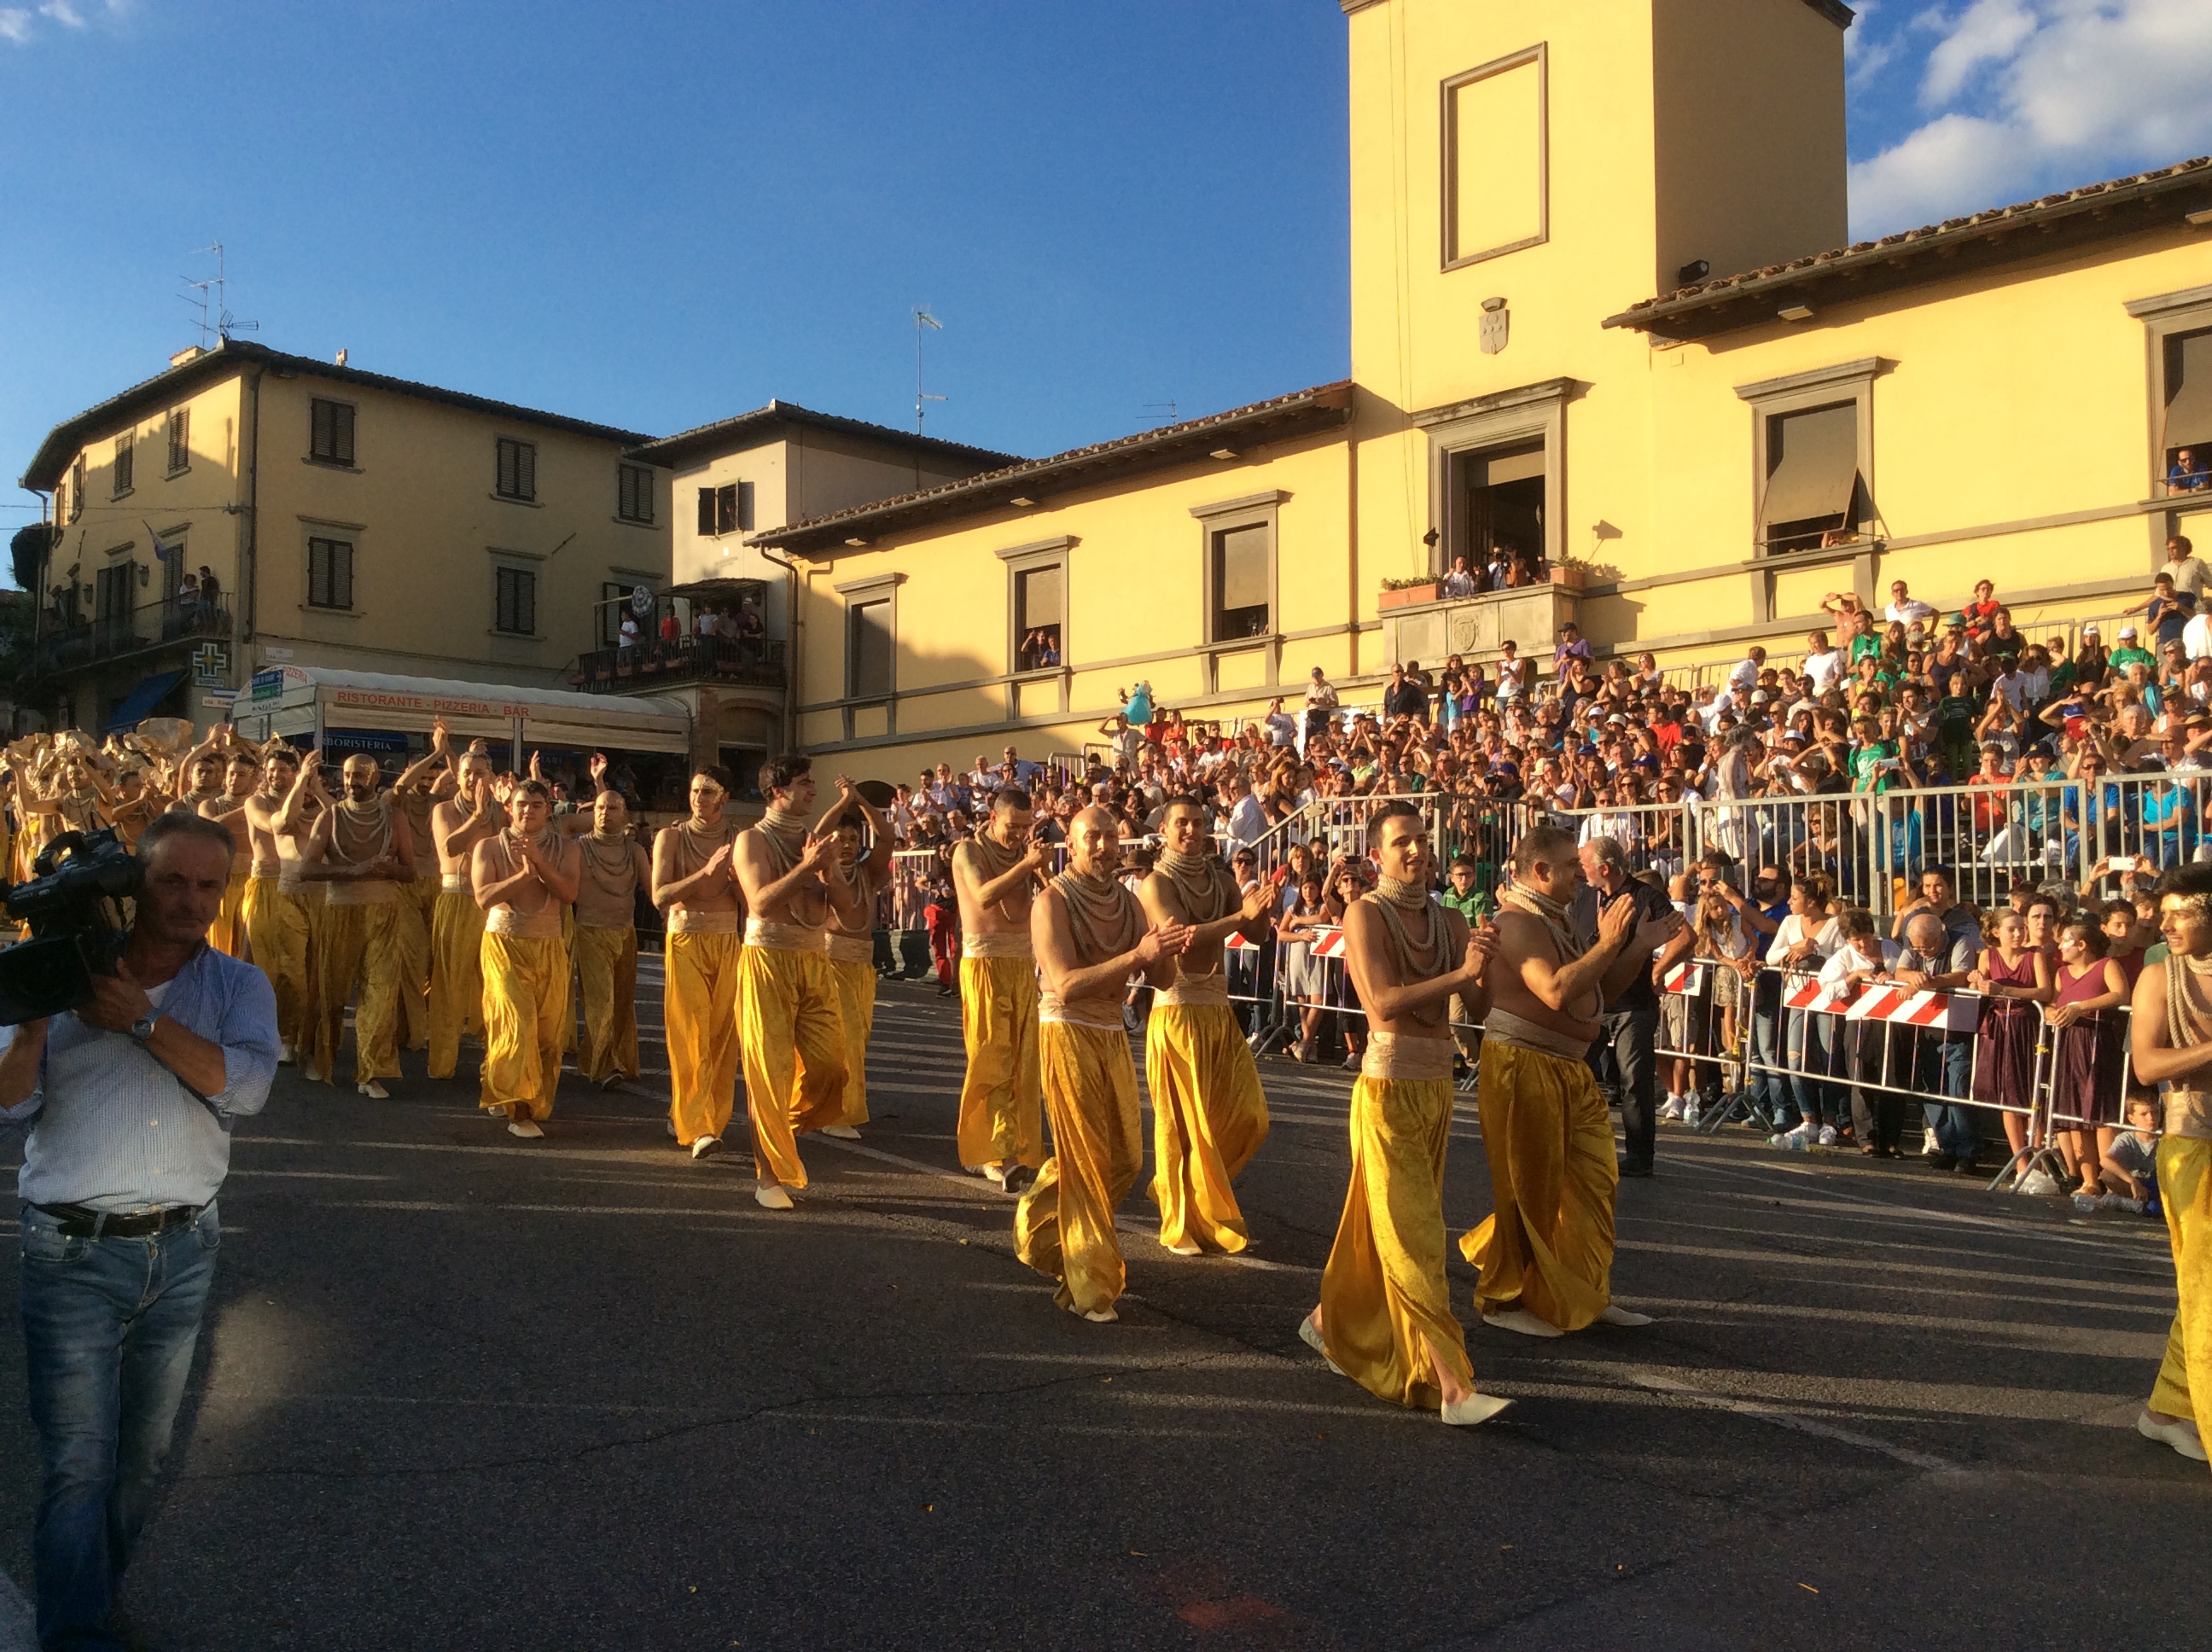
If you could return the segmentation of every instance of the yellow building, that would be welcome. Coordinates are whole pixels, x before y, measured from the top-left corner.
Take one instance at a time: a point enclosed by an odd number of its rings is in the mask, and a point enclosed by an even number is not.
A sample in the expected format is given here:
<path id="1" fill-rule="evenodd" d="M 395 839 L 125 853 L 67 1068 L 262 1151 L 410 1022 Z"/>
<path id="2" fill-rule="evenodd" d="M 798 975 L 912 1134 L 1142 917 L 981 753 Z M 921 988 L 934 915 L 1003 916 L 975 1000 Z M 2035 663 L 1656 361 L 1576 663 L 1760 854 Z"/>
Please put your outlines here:
<path id="1" fill-rule="evenodd" d="M 761 762 L 790 744 L 787 648 L 791 632 L 791 564 L 746 540 L 755 531 L 1017 464 L 1012 456 L 774 401 L 762 408 L 642 445 L 629 456 L 665 471 L 670 496 L 672 597 L 682 625 L 695 637 L 700 612 L 734 618 L 749 610 L 760 619 L 758 640 L 720 637 L 626 659 L 617 650 L 597 650 L 580 661 L 577 686 L 589 692 L 673 695 L 687 703 L 695 720 L 699 761 L 720 761 L 732 772 L 749 802 Z"/>
<path id="2" fill-rule="evenodd" d="M 51 495 L 58 537 L 47 560 L 35 648 L 40 707 L 58 726 L 126 726 L 148 714 L 185 715 L 204 727 L 256 672 L 283 666 L 565 689 L 575 659 L 612 635 L 614 605 L 637 583 L 662 587 L 670 575 L 668 485 L 651 463 L 630 457 L 643 434 L 228 340 L 218 349 L 182 351 L 167 371 L 65 422 L 48 434 L 21 478 L 24 487 Z M 215 596 L 182 586 L 213 573 Z"/>
<path id="3" fill-rule="evenodd" d="M 1373 682 L 1394 659 L 1491 658 L 1505 635 L 1547 660 L 1553 621 L 1573 615 L 1602 650 L 1652 649 L 1669 665 L 1735 657 L 1754 639 L 1796 645 L 1835 590 L 1876 601 L 1900 577 L 1927 601 L 1955 607 L 1986 575 L 2027 629 L 2136 600 L 2172 531 L 2212 542 L 2212 494 L 2168 496 L 2163 482 L 2176 448 L 2212 440 L 2212 161 L 2200 161 L 1857 245 L 1846 245 L 1844 34 L 1852 14 L 1830 0 L 1344 0 L 1350 61 L 1352 380 L 754 534 L 799 565 L 795 641 L 799 741 L 851 771 L 894 778 L 1014 739 L 1030 756 L 1075 749 L 1139 677 L 1160 701 L 1202 716 L 1253 716 L 1318 665 L 1342 687 Z M 1431 575 L 1496 543 L 1567 563 L 1553 591 L 1460 603 L 1382 601 L 1383 582 Z M 1024 640 L 1054 635 L 1059 663 L 1040 668 Z"/>

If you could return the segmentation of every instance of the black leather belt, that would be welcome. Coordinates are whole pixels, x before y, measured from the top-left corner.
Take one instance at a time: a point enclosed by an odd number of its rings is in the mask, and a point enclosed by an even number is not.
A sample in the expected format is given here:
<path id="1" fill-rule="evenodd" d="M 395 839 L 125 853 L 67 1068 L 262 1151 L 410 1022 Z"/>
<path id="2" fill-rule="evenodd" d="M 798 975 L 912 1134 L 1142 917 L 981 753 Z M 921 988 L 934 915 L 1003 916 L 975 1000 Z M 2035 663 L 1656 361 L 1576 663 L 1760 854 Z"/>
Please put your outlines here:
<path id="1" fill-rule="evenodd" d="M 131 1238 L 148 1236 L 173 1227 L 188 1226 L 196 1222 L 204 1206 L 173 1206 L 149 1211 L 125 1213 L 100 1212 L 76 1205 L 33 1206 L 29 1207 L 52 1218 L 64 1236 L 85 1238 Z"/>

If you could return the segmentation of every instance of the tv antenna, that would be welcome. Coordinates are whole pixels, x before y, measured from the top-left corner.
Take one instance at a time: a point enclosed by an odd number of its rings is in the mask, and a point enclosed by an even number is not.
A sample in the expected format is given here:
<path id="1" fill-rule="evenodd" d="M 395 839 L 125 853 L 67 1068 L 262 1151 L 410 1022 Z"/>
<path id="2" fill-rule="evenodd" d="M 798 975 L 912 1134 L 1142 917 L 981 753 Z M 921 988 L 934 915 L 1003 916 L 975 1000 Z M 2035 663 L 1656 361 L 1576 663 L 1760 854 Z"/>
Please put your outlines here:
<path id="1" fill-rule="evenodd" d="M 943 331 L 943 325 L 924 306 L 916 307 L 913 312 L 916 337 L 916 396 L 915 408 L 917 434 L 922 432 L 926 402 L 947 402 L 945 396 L 927 394 L 924 390 L 923 367 L 923 343 L 927 331 Z"/>
<path id="2" fill-rule="evenodd" d="M 1149 422 L 1154 424 L 1171 424 L 1179 422 L 1179 404 L 1175 398 L 1164 402 L 1142 404 L 1142 410 Z"/>
<path id="3" fill-rule="evenodd" d="M 197 280 L 188 276 L 179 276 L 189 291 L 178 296 L 198 311 L 201 349 L 208 349 L 211 331 L 218 341 L 228 340 L 234 332 L 258 331 L 258 321 L 240 322 L 227 307 L 227 281 L 224 245 L 219 242 L 195 251 L 194 257 L 213 254 L 217 266 L 214 276 Z"/>

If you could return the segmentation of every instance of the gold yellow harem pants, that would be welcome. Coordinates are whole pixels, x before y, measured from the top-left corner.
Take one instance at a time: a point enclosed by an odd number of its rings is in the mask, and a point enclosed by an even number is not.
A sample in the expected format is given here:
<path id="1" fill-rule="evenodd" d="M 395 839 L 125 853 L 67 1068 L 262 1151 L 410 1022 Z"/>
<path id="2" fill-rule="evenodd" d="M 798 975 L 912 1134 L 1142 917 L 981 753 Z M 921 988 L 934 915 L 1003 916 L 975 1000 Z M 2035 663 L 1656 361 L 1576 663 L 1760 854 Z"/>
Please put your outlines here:
<path id="1" fill-rule="evenodd" d="M 253 960 L 270 979 L 276 998 L 280 1044 L 296 1051 L 308 1043 L 309 1019 L 314 996 L 308 971 L 310 926 L 307 902 L 295 892 L 281 890 L 276 875 L 255 875 L 249 878 L 243 914 Z"/>
<path id="2" fill-rule="evenodd" d="M 1156 1005 L 1147 1022 L 1146 1068 L 1154 1120 L 1154 1173 L 1150 1194 L 1161 1213 L 1160 1243 L 1170 1248 L 1193 1245 L 1233 1254 L 1246 1248 L 1248 1236 L 1232 1181 L 1267 1137 L 1270 1116 L 1249 1046 L 1229 1005 Z"/>
<path id="3" fill-rule="evenodd" d="M 665 1038 L 672 1074 L 672 1116 L 679 1145 L 687 1150 L 703 1137 L 722 1138 L 726 1133 L 734 1104 L 738 1056 L 737 1001 L 742 942 L 738 934 L 671 931 L 665 939 L 664 1009 Z"/>
<path id="4" fill-rule="evenodd" d="M 829 963 L 837 994 L 844 1033 L 847 1071 L 842 1112 L 836 1123 L 854 1128 L 868 1121 L 866 1077 L 866 1052 L 872 1036 L 876 999 L 877 977 L 872 960 L 830 959 Z"/>
<path id="5" fill-rule="evenodd" d="M 1025 957 L 963 957 L 958 965 L 962 1019 L 967 1062 L 959 1105 L 956 1144 L 962 1165 L 973 1169 L 989 1164 L 1018 1163 L 1035 1169 L 1044 1162 L 1038 1009 L 1039 993 L 1034 959 Z"/>
<path id="6" fill-rule="evenodd" d="M 638 952 L 635 926 L 604 927 L 578 924 L 572 945 L 580 983 L 583 1023 L 577 1069 L 586 1080 L 598 1083 L 617 1073 L 635 1081 L 640 1075 L 635 999 Z"/>
<path id="7" fill-rule="evenodd" d="M 441 878 L 434 876 L 402 882 L 398 885 L 396 938 L 400 958 L 398 982 L 399 1041 L 410 1051 L 427 1048 L 432 1029 L 427 993 L 433 973 L 430 926 L 434 905 L 442 892 Z"/>
<path id="8" fill-rule="evenodd" d="M 1111 1308 L 1126 1286 L 1126 1267 L 1115 1229 L 1115 1213 L 1142 1167 L 1143 1145 L 1134 1071 L 1124 1030 L 1052 1022 L 1037 1029 L 1044 1102 L 1051 1124 L 1053 1151 L 1017 1207 L 1015 1225 L 1018 1255 L 1028 1266 L 1060 1281 L 1054 1302 L 1084 1315 Z"/>
<path id="9" fill-rule="evenodd" d="M 356 1084 L 399 1076 L 396 1043 L 400 962 L 397 944 L 398 903 L 389 902 L 369 904 L 325 904 L 321 920 L 318 979 L 320 997 L 312 1078 L 330 1083 L 343 1032 L 345 1007 L 358 980 L 359 999 L 355 1016 Z"/>
<path id="10" fill-rule="evenodd" d="M 1450 1080 L 1387 1080 L 1362 1074 L 1356 1081 L 1350 1104 L 1351 1175 L 1345 1206 L 1323 1274 L 1321 1294 L 1322 1333 L 1330 1359 L 1376 1396 L 1407 1406 L 1435 1407 L 1443 1397 L 1434 1360 L 1441 1357 L 1462 1384 L 1474 1385 L 1463 1329 L 1452 1311 L 1445 1272 L 1446 1239 L 1441 1197 L 1454 1094 Z"/>
<path id="11" fill-rule="evenodd" d="M 566 998 L 569 962 L 566 945 L 558 937 L 520 937 L 486 932 L 481 944 L 486 1052 L 480 1075 L 480 1108 L 516 1119 L 550 1117 L 562 1069 L 560 1011 Z"/>
<path id="12" fill-rule="evenodd" d="M 433 910 L 431 932 L 432 959 L 428 1002 L 428 1030 L 427 1072 L 433 1078 L 453 1078 L 458 1063 L 459 1042 L 463 1035 L 482 1033 L 483 988 L 481 957 L 486 915 L 471 892 L 441 890 Z"/>
<path id="13" fill-rule="evenodd" d="M 1519 1306 L 1562 1331 L 1576 1331 L 1593 1323 L 1610 1303 L 1609 1275 L 1613 1253 L 1618 1157 L 1606 1105 L 1586 1063 L 1506 1043 L 1493 1036 L 1483 1043 L 1479 1094 L 1480 1112 L 1493 1187 L 1494 1213 L 1462 1238 L 1462 1254 L 1480 1270 L 1474 1301 L 1485 1314 Z"/>
<path id="14" fill-rule="evenodd" d="M 2169 1333 L 2168 1345 L 2148 1402 L 2151 1410 L 2197 1422 L 2201 1432 L 2212 1425 L 2212 1398 L 2201 1411 L 2192 1401 L 2191 1372 L 2212 1392 L 2212 1141 L 2167 1134 L 2157 1148 L 2157 1179 L 2174 1259 L 2179 1307 Z"/>
<path id="15" fill-rule="evenodd" d="M 244 911 L 250 878 L 246 871 L 237 871 L 230 878 L 217 915 L 209 928 L 207 938 L 209 946 L 234 958 L 249 958 L 250 937 Z"/>
<path id="16" fill-rule="evenodd" d="M 803 1188 L 808 1182 L 796 1145 L 796 1134 L 841 1123 L 846 1079 L 846 1035 L 828 957 L 821 951 L 798 951 L 744 945 L 738 969 L 738 1021 L 741 1051 L 759 1181 Z"/>

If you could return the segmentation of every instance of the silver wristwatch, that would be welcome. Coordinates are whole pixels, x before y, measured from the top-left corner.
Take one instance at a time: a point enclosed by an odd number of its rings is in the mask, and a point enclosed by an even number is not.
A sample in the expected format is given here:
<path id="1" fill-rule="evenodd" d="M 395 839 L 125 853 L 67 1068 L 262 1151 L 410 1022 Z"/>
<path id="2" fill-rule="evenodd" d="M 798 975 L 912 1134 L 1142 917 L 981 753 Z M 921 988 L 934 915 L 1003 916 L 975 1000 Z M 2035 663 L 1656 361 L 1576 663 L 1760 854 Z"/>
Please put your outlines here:
<path id="1" fill-rule="evenodd" d="M 143 1044 L 149 1041 L 153 1035 L 156 1023 L 160 1017 L 160 1011 L 151 1012 L 135 1020 L 129 1029 L 131 1036 Z"/>

